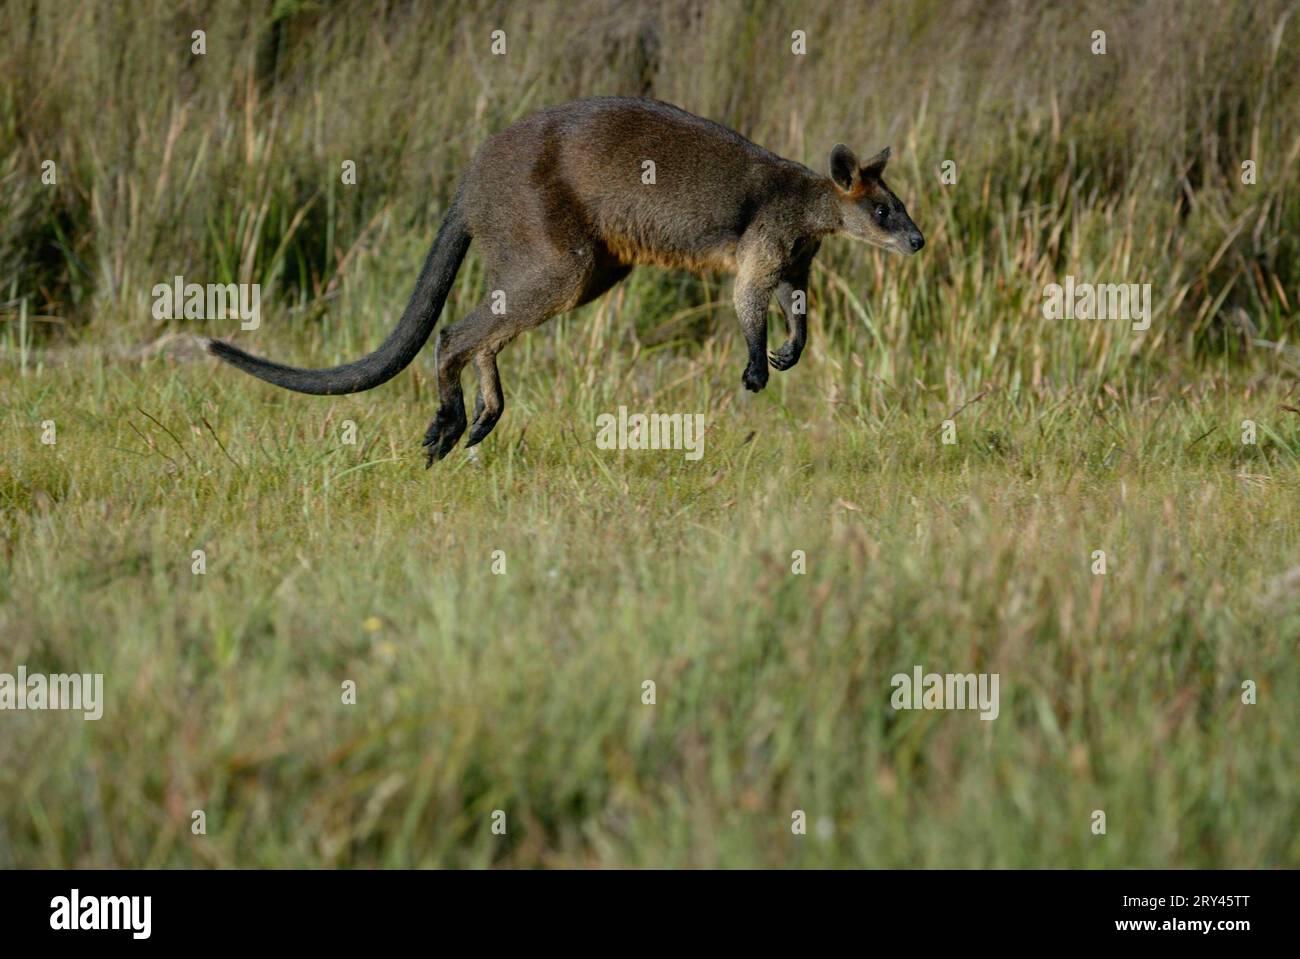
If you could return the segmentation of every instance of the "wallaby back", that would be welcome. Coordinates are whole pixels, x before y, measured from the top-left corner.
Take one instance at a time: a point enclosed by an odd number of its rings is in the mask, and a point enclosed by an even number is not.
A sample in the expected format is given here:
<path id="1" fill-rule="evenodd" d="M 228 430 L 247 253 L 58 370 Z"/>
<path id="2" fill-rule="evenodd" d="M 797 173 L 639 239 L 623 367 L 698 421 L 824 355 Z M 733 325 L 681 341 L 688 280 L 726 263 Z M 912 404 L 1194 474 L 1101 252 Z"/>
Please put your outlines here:
<path id="1" fill-rule="evenodd" d="M 465 188 L 471 228 L 476 238 L 503 237 L 512 243 L 525 231 L 538 230 L 535 240 L 565 246 L 573 237 L 554 233 L 577 220 L 585 239 L 593 239 L 621 263 L 698 270 L 735 271 L 735 246 L 760 210 L 771 216 L 788 210 L 788 222 L 778 226 L 794 234 L 806 233 L 810 214 L 833 229 L 830 182 L 801 164 L 781 158 L 722 125 L 661 102 L 634 98 L 598 97 L 544 109 L 516 123 L 485 142 L 466 178 Z"/>

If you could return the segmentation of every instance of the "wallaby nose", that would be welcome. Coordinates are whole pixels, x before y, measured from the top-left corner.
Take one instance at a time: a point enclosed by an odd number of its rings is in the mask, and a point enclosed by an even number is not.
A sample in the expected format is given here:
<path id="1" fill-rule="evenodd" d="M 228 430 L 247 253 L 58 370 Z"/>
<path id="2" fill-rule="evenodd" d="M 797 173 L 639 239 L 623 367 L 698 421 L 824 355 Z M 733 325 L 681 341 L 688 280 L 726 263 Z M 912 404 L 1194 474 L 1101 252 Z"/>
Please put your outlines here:
<path id="1" fill-rule="evenodd" d="M 909 239 L 910 245 L 913 252 L 919 251 L 924 246 L 925 242 L 924 237 L 918 232 L 911 235 Z"/>

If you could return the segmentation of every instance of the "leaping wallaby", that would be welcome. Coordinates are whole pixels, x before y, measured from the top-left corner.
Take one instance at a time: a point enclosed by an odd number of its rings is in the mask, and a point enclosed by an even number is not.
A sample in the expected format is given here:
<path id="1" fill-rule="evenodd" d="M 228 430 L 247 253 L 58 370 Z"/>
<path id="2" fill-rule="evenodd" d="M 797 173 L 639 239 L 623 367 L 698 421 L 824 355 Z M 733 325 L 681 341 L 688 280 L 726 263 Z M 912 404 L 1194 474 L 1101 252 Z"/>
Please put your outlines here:
<path id="1" fill-rule="evenodd" d="M 806 290 L 811 261 L 824 237 L 838 233 L 910 256 L 924 245 L 923 236 L 881 176 L 890 155 L 888 146 L 861 166 L 850 148 L 840 143 L 831 150 L 829 179 L 761 148 L 734 131 L 659 101 L 603 96 L 538 111 L 489 139 L 474 159 L 437 234 L 399 324 L 372 355 L 326 370 L 299 369 L 257 358 L 219 340 L 207 340 L 207 348 L 223 360 L 270 383 L 303 393 L 332 395 L 365 391 L 386 382 L 409 364 L 428 340 L 472 238 L 481 245 L 491 296 L 463 319 L 439 332 L 435 357 L 440 405 L 424 439 L 429 467 L 452 450 L 467 427 L 460 375 L 471 358 L 478 370 L 479 388 L 467 448 L 482 441 L 499 421 L 504 403 L 495 357 L 516 335 L 601 295 L 640 264 L 735 273 L 734 304 L 749 351 L 742 384 L 753 392 L 765 388 L 770 366 L 785 371 L 796 364 L 807 341 L 806 310 L 795 309 L 794 292 Z M 770 355 L 766 347 L 766 309 L 774 292 L 785 316 L 788 338 Z"/>

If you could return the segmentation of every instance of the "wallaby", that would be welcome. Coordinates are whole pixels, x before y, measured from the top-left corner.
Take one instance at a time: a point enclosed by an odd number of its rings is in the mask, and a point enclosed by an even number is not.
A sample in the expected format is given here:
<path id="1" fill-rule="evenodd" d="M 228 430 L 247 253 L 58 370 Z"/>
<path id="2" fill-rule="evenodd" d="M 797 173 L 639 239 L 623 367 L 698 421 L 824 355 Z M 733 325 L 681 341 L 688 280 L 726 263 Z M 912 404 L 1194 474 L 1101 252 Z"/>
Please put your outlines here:
<path id="1" fill-rule="evenodd" d="M 602 96 L 537 111 L 489 139 L 478 152 L 452 201 L 398 325 L 373 354 L 354 362 L 323 370 L 298 369 L 255 357 L 219 340 L 207 340 L 207 348 L 223 360 L 270 383 L 303 393 L 332 395 L 365 391 L 386 382 L 407 366 L 428 340 L 471 240 L 480 243 L 490 292 L 488 299 L 437 336 L 435 360 L 440 405 L 424 439 L 429 465 L 449 454 L 467 428 L 460 373 L 471 359 L 478 370 L 479 388 L 467 448 L 487 437 L 502 414 L 504 402 L 495 356 L 519 334 L 603 294 L 639 264 L 735 273 L 734 304 L 749 352 L 742 385 L 755 392 L 767 385 L 768 365 L 786 371 L 797 362 L 807 342 L 806 305 L 795 302 L 796 291 L 805 299 L 811 261 L 824 237 L 838 233 L 910 256 L 925 242 L 900 200 L 881 179 L 890 152 L 888 147 L 861 165 L 848 147 L 838 143 L 830 153 L 830 178 L 765 150 L 730 129 L 660 101 Z M 786 320 L 786 341 L 769 355 L 766 345 L 766 310 L 774 292 Z"/>

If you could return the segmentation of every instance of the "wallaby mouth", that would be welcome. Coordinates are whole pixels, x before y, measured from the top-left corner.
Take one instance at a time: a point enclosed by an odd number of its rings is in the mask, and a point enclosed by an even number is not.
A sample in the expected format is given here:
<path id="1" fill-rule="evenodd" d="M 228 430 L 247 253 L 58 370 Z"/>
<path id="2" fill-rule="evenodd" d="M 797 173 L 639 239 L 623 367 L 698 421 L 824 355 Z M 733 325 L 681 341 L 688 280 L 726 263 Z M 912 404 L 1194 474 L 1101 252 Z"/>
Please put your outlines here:
<path id="1" fill-rule="evenodd" d="M 895 239 L 895 249 L 906 256 L 914 255 L 925 246 L 925 239 L 919 230 L 914 229 L 907 233 L 898 235 Z"/>

